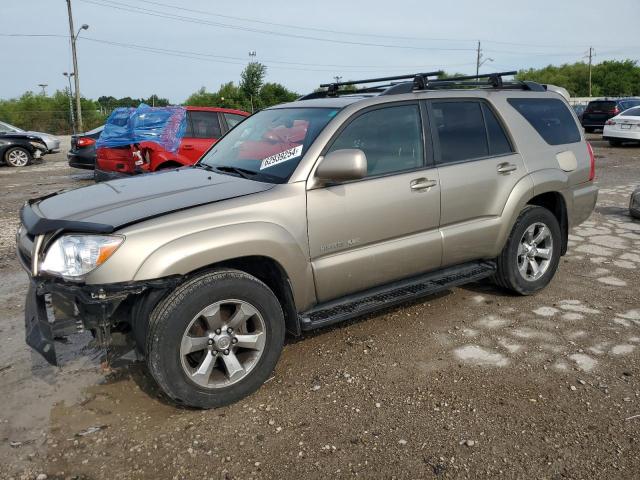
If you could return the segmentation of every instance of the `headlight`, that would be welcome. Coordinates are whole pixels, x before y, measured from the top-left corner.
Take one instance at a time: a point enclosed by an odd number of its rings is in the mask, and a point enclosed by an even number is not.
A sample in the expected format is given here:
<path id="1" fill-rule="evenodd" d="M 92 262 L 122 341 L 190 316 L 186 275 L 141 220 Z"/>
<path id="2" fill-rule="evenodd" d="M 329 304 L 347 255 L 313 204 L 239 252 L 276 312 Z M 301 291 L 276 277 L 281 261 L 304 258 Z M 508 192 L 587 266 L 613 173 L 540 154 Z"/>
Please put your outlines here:
<path id="1" fill-rule="evenodd" d="M 41 149 L 41 150 L 44 149 L 46 150 L 46 145 L 40 142 L 34 141 L 29 141 L 29 142 L 34 148 Z"/>
<path id="2" fill-rule="evenodd" d="M 63 276 L 64 277 L 80 277 L 90 272 L 106 261 L 124 241 L 124 237 L 109 235 L 64 235 L 53 242 L 47 251 L 45 258 L 40 267 L 41 271 Z"/>

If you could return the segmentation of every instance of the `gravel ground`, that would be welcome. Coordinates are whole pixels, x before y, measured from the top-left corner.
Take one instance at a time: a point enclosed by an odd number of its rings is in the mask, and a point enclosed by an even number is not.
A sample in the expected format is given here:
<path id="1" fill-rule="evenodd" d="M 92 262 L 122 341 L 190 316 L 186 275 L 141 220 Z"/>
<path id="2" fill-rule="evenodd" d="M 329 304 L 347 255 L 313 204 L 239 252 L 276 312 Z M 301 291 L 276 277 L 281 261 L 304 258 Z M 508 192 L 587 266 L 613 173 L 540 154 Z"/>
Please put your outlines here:
<path id="1" fill-rule="evenodd" d="M 601 190 L 597 208 L 589 221 L 573 230 L 568 251 L 552 284 L 540 294 L 528 298 L 509 296 L 484 281 L 312 334 L 287 344 L 273 378 L 254 395 L 232 406 L 206 412 L 175 408 L 164 399 L 140 364 L 105 372 L 99 368 L 99 355 L 86 347 L 87 337 L 66 346 L 67 366 L 53 369 L 25 346 L 22 313 L 27 281 L 12 253 L 18 208 L 26 198 L 90 183 L 90 175 L 66 167 L 63 155 L 47 156 L 42 164 L 19 170 L 0 167 L 3 207 L 0 217 L 0 404 L 0 478 L 56 478 L 127 479 L 348 477 L 383 478 L 470 478 L 625 479 L 640 478 L 640 222 L 631 220 L 626 209 L 632 188 L 640 183 L 640 147 L 609 148 L 593 134 Z"/>

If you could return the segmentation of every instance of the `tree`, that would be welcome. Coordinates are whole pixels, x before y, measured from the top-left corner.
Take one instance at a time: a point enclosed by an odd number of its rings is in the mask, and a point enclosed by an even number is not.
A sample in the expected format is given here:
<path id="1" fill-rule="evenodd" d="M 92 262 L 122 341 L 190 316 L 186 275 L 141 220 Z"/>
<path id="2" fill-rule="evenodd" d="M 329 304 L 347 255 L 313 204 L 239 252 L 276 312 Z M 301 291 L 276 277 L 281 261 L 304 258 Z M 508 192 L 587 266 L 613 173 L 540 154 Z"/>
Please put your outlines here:
<path id="1" fill-rule="evenodd" d="M 240 88 L 246 97 L 250 100 L 251 111 L 254 111 L 255 107 L 260 107 L 259 102 L 257 98 L 263 83 L 266 72 L 266 66 L 258 62 L 250 62 L 245 68 L 241 74 Z"/>
<path id="2" fill-rule="evenodd" d="M 287 88 L 280 84 L 276 83 L 266 83 L 260 88 L 259 95 L 260 103 L 265 107 L 287 102 L 293 101 L 300 96 L 300 95 L 287 89 Z"/>
<path id="3" fill-rule="evenodd" d="M 640 95 L 640 69 L 636 61 L 630 60 L 616 61 L 612 60 L 593 65 L 592 70 L 592 96 L 631 96 Z M 572 96 L 583 97 L 588 96 L 588 65 L 582 62 L 554 66 L 550 65 L 540 69 L 521 70 L 516 78 L 520 80 L 532 80 L 540 83 L 557 85 L 566 88 Z"/>

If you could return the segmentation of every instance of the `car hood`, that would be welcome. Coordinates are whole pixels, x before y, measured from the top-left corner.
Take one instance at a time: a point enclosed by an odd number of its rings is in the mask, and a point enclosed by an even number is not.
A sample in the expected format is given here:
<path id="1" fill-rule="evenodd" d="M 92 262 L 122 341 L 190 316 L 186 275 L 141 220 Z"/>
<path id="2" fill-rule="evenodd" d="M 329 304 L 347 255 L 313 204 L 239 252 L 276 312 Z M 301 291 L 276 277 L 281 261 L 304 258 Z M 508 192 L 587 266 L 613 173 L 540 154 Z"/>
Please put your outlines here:
<path id="1" fill-rule="evenodd" d="M 27 202 L 21 212 L 22 221 L 29 233 L 36 235 L 58 230 L 109 233 L 124 226 L 161 215 L 197 206 L 261 192 L 274 188 L 274 184 L 258 182 L 230 175 L 217 174 L 200 168 L 190 167 L 115 180 L 56 194 Z"/>

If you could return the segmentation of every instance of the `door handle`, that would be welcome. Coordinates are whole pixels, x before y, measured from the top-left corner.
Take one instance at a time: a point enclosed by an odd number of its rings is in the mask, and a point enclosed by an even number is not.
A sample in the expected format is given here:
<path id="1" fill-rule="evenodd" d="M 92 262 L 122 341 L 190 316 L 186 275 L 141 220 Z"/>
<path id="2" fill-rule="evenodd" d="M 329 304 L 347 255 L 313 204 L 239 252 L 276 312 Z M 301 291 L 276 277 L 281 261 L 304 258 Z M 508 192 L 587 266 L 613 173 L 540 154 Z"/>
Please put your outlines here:
<path id="1" fill-rule="evenodd" d="M 497 168 L 497 172 L 503 174 L 507 174 L 517 170 L 517 166 L 514 164 L 506 162 L 498 164 Z"/>
<path id="2" fill-rule="evenodd" d="M 437 185 L 437 181 L 425 178 L 419 178 L 411 181 L 410 186 L 411 190 L 422 190 L 427 189 L 433 187 Z"/>
<path id="3" fill-rule="evenodd" d="M 186 150 L 193 150 L 194 148 L 195 147 L 191 144 L 185 144 L 184 146 L 183 144 L 183 149 Z"/>

